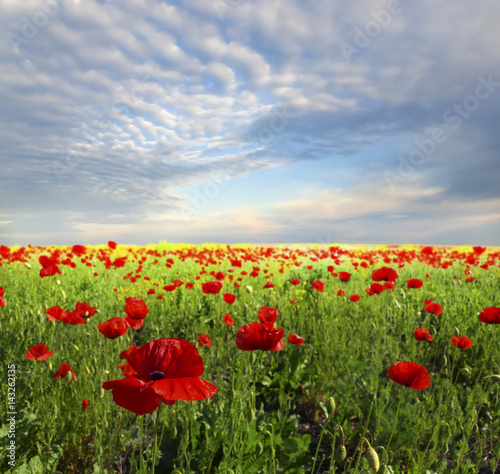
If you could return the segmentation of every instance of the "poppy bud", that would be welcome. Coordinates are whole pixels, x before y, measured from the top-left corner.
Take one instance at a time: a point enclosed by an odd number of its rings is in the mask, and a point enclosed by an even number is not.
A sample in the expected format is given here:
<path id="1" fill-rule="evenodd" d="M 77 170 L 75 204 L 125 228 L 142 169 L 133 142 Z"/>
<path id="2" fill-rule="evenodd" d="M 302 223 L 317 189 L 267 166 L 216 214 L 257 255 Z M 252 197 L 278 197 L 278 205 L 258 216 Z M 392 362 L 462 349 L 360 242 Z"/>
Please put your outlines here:
<path id="1" fill-rule="evenodd" d="M 253 290 L 254 289 L 250 286 L 246 286 L 246 291 L 250 294 L 252 294 Z"/>
<path id="2" fill-rule="evenodd" d="M 49 371 L 52 370 L 52 365 L 50 361 L 49 360 L 48 365 Z"/>
<path id="3" fill-rule="evenodd" d="M 43 319 L 45 319 L 43 314 L 41 313 L 37 315 L 37 318 L 40 324 L 41 323 L 45 320 Z"/>
<path id="4" fill-rule="evenodd" d="M 251 409 L 248 415 L 247 421 L 250 423 L 252 422 L 255 417 L 255 411 L 252 409 Z"/>
<path id="5" fill-rule="evenodd" d="M 91 336 L 91 334 L 89 333 L 84 333 L 84 335 L 83 333 L 84 337 L 90 338 Z"/>
<path id="6" fill-rule="evenodd" d="M 342 445 L 338 447 L 335 452 L 335 460 L 339 463 L 343 461 L 346 457 L 346 449 L 344 445 Z"/>
<path id="7" fill-rule="evenodd" d="M 72 376 L 71 371 L 68 370 L 66 373 L 65 377 L 65 381 L 68 382 L 70 382 L 71 381 L 73 377 Z"/>
<path id="8" fill-rule="evenodd" d="M 102 399 L 105 393 L 104 389 L 101 387 L 100 394 L 99 398 L 100 398 Z"/>
<path id="9" fill-rule="evenodd" d="M 30 264 L 26 262 L 24 262 L 24 266 L 29 269 L 30 269 L 32 268 Z"/>
<path id="10" fill-rule="evenodd" d="M 379 470 L 380 464 L 379 458 L 377 453 L 374 448 L 371 447 L 371 446 L 367 449 L 366 454 L 369 466 L 376 472 Z"/>
<path id="11" fill-rule="evenodd" d="M 256 453 L 259 457 L 261 455 L 263 451 L 263 447 L 262 443 L 258 442 L 256 446 Z"/>
<path id="12" fill-rule="evenodd" d="M 61 284 L 61 281 L 60 280 L 56 280 L 56 284 L 59 285 Z"/>
<path id="13" fill-rule="evenodd" d="M 88 375 L 89 374 L 90 376 L 90 369 L 86 366 L 85 365 L 85 369 Z"/>
<path id="14" fill-rule="evenodd" d="M 74 347 L 76 351 L 79 351 L 79 348 L 75 345 L 73 343 L 73 347 Z"/>
<path id="15" fill-rule="evenodd" d="M 331 416 L 335 410 L 336 406 L 335 402 L 333 397 L 329 397 L 326 404 L 327 409 L 330 415 Z"/>

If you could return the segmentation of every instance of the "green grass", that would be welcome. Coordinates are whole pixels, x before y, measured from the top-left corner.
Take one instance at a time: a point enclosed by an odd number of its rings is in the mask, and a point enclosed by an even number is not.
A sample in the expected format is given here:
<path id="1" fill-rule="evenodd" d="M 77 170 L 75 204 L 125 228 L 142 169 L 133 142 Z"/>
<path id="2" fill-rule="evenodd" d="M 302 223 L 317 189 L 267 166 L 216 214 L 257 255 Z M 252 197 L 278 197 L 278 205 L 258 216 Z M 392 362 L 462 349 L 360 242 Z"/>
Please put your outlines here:
<path id="1" fill-rule="evenodd" d="M 15 469 L 6 464 L 9 426 L 6 403 L 1 403 L 0 440 L 0 471 L 8 472 L 152 472 L 155 424 L 157 415 L 159 458 L 156 472 L 207 473 L 301 473 L 318 472 L 370 472 L 366 452 L 369 442 L 390 472 L 433 473 L 494 473 L 500 463 L 500 326 L 480 323 L 477 316 L 483 308 L 498 305 L 499 255 L 489 248 L 470 268 L 476 280 L 466 284 L 465 261 L 472 249 L 437 249 L 439 260 L 453 262 L 447 269 L 419 261 L 420 251 L 396 248 L 378 250 L 354 248 L 339 256 L 333 249 L 297 250 L 296 259 L 305 263 L 296 267 L 286 250 L 275 248 L 273 256 L 257 249 L 193 248 L 191 257 L 185 251 L 161 244 L 151 256 L 142 248 L 133 248 L 125 267 L 106 269 L 94 251 L 90 268 L 75 258 L 76 269 L 60 264 L 62 275 L 40 278 L 38 256 L 51 254 L 47 249 L 26 249 L 31 270 L 21 262 L 1 260 L 0 284 L 5 290 L 6 307 L 0 309 L 0 339 L 3 371 L 2 400 L 8 400 L 7 365 L 15 364 Z M 198 334 L 209 334 L 213 346 L 199 348 L 206 369 L 202 377 L 220 389 L 210 400 L 177 403 L 141 417 L 114 404 L 111 393 L 100 388 L 105 381 L 124 378 L 118 367 L 120 352 L 135 344 L 139 346 L 157 338 L 172 337 L 185 339 L 197 346 Z M 238 327 L 255 320 L 261 306 L 276 307 L 280 311 L 276 326 L 284 329 L 285 350 L 277 352 L 241 352 L 234 344 Z M 113 317 L 125 317 L 124 304 L 126 296 L 142 297 L 150 309 L 143 328 L 113 340 L 106 339 L 97 329 L 98 324 Z M 414 361 L 428 368 L 432 382 L 429 388 L 420 392 L 392 382 L 387 375 L 387 368 L 397 361 Z M 73 311 L 77 300 L 97 307 L 99 312 L 84 325 L 68 325 L 49 321 L 43 313 L 54 304 Z M 394 290 L 368 297 L 372 269 L 384 266 L 395 268 L 399 274 Z M 227 273 L 222 291 L 216 295 L 203 295 L 200 282 L 214 280 L 211 271 Z M 27 360 L 24 352 L 37 343 L 46 343 L 55 354 L 45 362 Z M 78 377 L 78 381 L 51 378 L 61 363 L 69 362 Z M 455 349 L 449 338 L 458 334 L 472 338 L 473 346 L 467 350 Z M 427 297 L 444 306 L 440 317 L 422 311 Z M 416 327 L 427 327 L 435 339 L 431 342 L 416 341 L 412 335 Z M 176 279 L 195 284 L 191 291 L 182 286 L 169 293 L 161 288 Z M 336 462 L 331 453 L 340 445 L 343 430 L 347 456 L 343 462 Z M 342 282 L 327 271 L 328 265 L 353 274 L 349 282 Z M 285 341 L 292 332 L 304 337 L 307 343 L 297 347 Z M 253 258 L 229 274 L 231 261 L 244 255 Z M 406 289 L 408 278 L 419 278 L 425 282 L 421 289 Z M 317 278 L 326 282 L 324 294 L 310 288 Z M 236 324 L 230 329 L 222 322 L 224 313 L 230 313 Z M 234 305 L 224 303 L 222 292 L 237 294 Z M 275 288 L 263 290 L 267 269 Z M 332 414 L 324 405 L 333 396 L 336 407 Z M 363 259 L 374 262 L 367 268 L 352 266 Z M 131 272 L 143 276 L 133 283 L 125 276 Z M 356 304 L 348 299 L 353 292 L 362 296 Z M 296 277 L 303 282 L 296 288 L 287 282 Z M 254 266 L 262 269 L 257 277 L 249 276 Z M 82 412 L 82 399 L 89 400 L 89 408 Z M 168 258 L 175 260 L 171 268 L 164 266 Z M 399 268 L 397 261 L 406 259 L 405 267 Z M 339 289 L 346 291 L 347 296 L 336 296 Z M 149 288 L 157 290 L 155 295 L 146 295 Z M 489 260 L 488 270 L 478 266 Z M 232 286 L 240 276 L 240 289 Z M 196 280 L 203 266 L 206 273 Z"/>

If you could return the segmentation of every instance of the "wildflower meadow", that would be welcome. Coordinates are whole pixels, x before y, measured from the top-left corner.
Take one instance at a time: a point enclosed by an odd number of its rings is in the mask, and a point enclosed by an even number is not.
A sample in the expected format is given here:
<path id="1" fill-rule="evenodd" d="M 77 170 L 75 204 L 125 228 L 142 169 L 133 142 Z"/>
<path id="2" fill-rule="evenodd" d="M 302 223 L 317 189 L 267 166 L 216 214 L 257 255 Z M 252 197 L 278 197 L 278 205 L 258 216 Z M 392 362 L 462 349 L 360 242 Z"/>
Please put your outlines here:
<path id="1" fill-rule="evenodd" d="M 500 473 L 500 308 L 499 291 L 500 249 L 487 247 L 359 246 L 323 246 L 178 245 L 163 243 L 141 247 L 110 243 L 106 245 L 55 247 L 0 247 L 0 335 L 2 362 L 0 440 L 0 472 L 24 473 L 170 473 L 174 474 L 343 473 Z"/>

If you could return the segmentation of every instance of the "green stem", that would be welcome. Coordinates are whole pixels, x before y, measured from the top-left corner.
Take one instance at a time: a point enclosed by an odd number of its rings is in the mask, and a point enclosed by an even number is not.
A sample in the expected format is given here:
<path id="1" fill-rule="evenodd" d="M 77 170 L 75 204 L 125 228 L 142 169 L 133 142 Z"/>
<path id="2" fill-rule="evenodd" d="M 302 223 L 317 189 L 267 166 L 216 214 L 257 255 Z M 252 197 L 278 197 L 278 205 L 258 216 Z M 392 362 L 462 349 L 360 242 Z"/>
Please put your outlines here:
<path id="1" fill-rule="evenodd" d="M 393 429 L 386 448 L 387 452 L 389 450 L 390 444 L 391 442 L 396 429 L 398 418 L 399 410 L 401 403 L 403 397 L 401 396 L 398 404 L 394 422 Z"/>
<path id="2" fill-rule="evenodd" d="M 318 455 L 320 446 L 322 441 L 323 436 L 329 421 L 329 417 L 328 417 L 325 422 L 322 429 L 321 433 L 316 450 L 313 464 L 312 468 L 311 473 L 314 474 L 314 471 L 317 460 Z"/>
<path id="3" fill-rule="evenodd" d="M 156 413 L 156 416 L 154 430 L 154 439 L 153 456 L 153 460 L 151 473 L 154 474 L 155 470 L 156 463 L 157 457 L 157 444 L 158 426 L 160 414 L 162 403 L 160 403 L 160 405 Z"/>

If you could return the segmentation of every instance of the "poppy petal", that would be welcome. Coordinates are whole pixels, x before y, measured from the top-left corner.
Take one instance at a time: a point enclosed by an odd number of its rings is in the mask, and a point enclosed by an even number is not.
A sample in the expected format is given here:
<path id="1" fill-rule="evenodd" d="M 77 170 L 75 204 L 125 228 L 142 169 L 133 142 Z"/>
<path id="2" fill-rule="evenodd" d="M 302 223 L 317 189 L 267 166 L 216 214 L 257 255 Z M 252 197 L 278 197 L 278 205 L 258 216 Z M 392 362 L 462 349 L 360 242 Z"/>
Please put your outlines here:
<path id="1" fill-rule="evenodd" d="M 212 397 L 218 390 L 218 388 L 206 381 L 197 377 L 178 377 L 158 380 L 153 383 L 152 387 L 155 392 L 166 400 L 185 400 L 189 401 L 200 400 Z"/>
<path id="2" fill-rule="evenodd" d="M 123 379 L 108 381 L 103 384 L 103 389 L 108 390 L 112 390 L 113 399 L 116 404 L 139 415 L 143 415 L 155 411 L 161 403 L 162 399 L 152 388 L 153 382 L 146 383 L 135 376 L 130 376 Z"/>
<path id="3" fill-rule="evenodd" d="M 188 377 L 200 377 L 204 371 L 203 361 L 195 346 L 187 341 L 175 338 L 163 338 L 144 345 L 128 356 L 128 361 L 141 378 L 148 382 L 152 380 L 150 374 L 154 372 L 159 372 L 163 373 L 165 378 Z"/>

